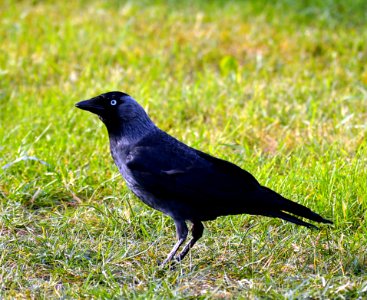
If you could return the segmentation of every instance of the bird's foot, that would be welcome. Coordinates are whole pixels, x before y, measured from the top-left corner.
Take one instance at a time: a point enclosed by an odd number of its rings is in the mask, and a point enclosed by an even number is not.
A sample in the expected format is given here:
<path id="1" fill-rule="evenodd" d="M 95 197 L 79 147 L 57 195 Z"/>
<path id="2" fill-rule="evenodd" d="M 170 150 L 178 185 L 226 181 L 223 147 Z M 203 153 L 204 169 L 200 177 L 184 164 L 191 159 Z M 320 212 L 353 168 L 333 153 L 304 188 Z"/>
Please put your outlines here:
<path id="1" fill-rule="evenodd" d="M 177 264 L 178 260 L 174 259 L 168 260 L 166 259 L 162 262 L 158 261 L 158 265 L 161 269 L 165 269 L 163 268 L 168 267 L 169 271 L 170 269 L 171 271 L 176 269 Z"/>

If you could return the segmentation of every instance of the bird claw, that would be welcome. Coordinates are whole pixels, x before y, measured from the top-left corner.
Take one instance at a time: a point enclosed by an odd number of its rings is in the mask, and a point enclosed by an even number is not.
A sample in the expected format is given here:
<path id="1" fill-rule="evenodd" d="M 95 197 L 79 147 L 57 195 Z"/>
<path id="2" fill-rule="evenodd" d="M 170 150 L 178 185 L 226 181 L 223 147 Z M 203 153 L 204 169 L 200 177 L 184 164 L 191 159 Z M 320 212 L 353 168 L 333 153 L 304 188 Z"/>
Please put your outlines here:
<path id="1" fill-rule="evenodd" d="M 177 263 L 180 261 L 175 258 L 174 258 L 170 260 L 167 260 L 167 259 L 162 262 L 158 261 L 158 266 L 162 269 L 166 267 L 166 266 L 172 271 L 176 269 L 177 265 Z"/>

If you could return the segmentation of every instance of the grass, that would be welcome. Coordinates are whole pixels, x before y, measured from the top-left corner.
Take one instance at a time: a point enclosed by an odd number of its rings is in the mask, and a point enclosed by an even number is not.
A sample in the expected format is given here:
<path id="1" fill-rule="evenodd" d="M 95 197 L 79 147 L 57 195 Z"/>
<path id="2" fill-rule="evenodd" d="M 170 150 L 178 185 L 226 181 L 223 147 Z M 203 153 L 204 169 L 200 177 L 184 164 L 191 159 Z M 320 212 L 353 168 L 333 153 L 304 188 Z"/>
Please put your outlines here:
<path id="1" fill-rule="evenodd" d="M 367 29 L 365 1 L 282 1 L 271 4 L 266 1 L 155 2 L 82 1 L 69 4 L 47 1 L 2 1 L 0 7 L 0 298 L 242 298 L 272 298 L 277 299 L 320 298 L 359 299 L 367 297 L 367 122 Z M 333 227 L 312 231 L 273 219 L 243 215 L 226 217 L 207 223 L 205 233 L 188 258 L 172 270 L 157 268 L 157 262 L 162 260 L 175 242 L 173 222 L 162 214 L 146 207 L 128 191 L 110 157 L 106 130 L 98 119 L 73 107 L 75 102 L 111 90 L 122 90 L 134 96 L 149 112 L 153 120 L 163 129 L 190 145 L 237 164 L 253 173 L 258 180 L 286 196 L 309 207 L 335 222 Z"/>

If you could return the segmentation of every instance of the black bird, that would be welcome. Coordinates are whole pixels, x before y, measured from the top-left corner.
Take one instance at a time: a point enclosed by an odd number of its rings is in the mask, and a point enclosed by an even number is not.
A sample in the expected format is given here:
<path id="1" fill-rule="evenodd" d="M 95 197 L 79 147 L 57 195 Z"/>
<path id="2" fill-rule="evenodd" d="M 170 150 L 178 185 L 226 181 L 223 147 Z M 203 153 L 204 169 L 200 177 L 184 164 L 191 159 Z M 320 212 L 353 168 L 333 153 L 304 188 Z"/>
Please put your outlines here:
<path id="1" fill-rule="evenodd" d="M 311 228 L 317 227 L 299 219 L 296 216 L 323 223 L 332 223 L 306 207 L 286 199 L 272 190 L 262 185 L 249 173 L 236 165 L 192 148 L 174 138 L 158 128 L 151 120 L 142 107 L 130 95 L 116 91 L 102 94 L 89 100 L 81 101 L 75 105 L 79 108 L 97 114 L 106 126 L 109 136 L 111 154 L 120 172 L 124 178 L 128 186 L 136 196 L 149 206 L 166 214 L 174 220 L 177 234 L 177 242 L 163 263 L 164 264 L 172 260 L 187 237 L 188 233 L 187 220 L 192 223 L 192 238 L 176 258 L 177 262 L 182 260 L 197 241 L 202 236 L 204 228 L 202 222 L 215 219 L 220 216 L 242 214 L 260 215 L 279 218 L 293 223 Z"/>

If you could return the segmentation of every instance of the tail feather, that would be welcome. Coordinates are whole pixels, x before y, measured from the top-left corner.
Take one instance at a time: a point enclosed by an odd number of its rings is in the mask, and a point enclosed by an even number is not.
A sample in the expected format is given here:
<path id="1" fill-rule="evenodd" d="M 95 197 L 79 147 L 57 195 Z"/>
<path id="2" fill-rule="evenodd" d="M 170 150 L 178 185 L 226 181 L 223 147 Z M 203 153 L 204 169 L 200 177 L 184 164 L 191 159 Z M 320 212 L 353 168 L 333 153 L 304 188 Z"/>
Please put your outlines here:
<path id="1" fill-rule="evenodd" d="M 311 224 L 303 221 L 293 216 L 281 211 L 277 211 L 279 212 L 273 212 L 269 213 L 269 216 L 280 218 L 282 219 L 298 225 L 304 226 L 308 228 L 320 229 L 314 225 Z"/>
<path id="2" fill-rule="evenodd" d="M 279 217 L 291 222 L 308 227 L 308 225 L 312 225 L 304 222 L 284 212 L 287 212 L 295 215 L 301 217 L 317 222 L 324 223 L 333 224 L 333 222 L 322 217 L 318 214 L 314 212 L 310 209 L 302 205 L 287 199 L 268 188 L 267 187 L 263 187 L 266 191 L 272 195 L 272 200 L 275 206 L 271 212 L 279 215 Z M 306 224 L 301 224 L 294 222 L 294 218 L 299 221 Z M 284 218 L 287 217 L 288 219 Z"/>

